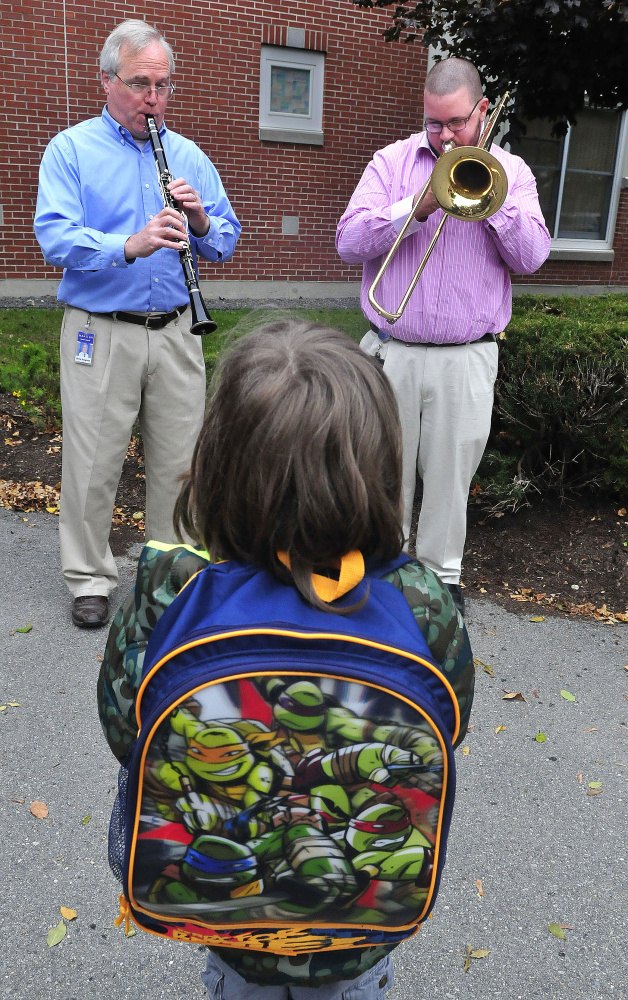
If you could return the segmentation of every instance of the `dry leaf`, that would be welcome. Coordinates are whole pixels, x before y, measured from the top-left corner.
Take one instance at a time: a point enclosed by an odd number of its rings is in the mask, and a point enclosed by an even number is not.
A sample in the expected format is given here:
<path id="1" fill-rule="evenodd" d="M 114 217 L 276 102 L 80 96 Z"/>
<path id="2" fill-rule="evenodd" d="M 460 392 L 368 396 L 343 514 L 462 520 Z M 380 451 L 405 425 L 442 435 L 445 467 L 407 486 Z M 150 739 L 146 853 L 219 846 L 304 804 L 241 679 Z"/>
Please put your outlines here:
<path id="1" fill-rule="evenodd" d="M 506 692 L 502 697 L 502 700 L 518 700 L 526 702 L 525 698 L 521 692 L 511 692 L 503 688 L 502 690 Z"/>
<path id="2" fill-rule="evenodd" d="M 584 732 L 596 732 L 599 730 L 596 728 L 586 728 L 585 727 Z"/>
<path id="3" fill-rule="evenodd" d="M 478 898 L 482 898 L 485 894 L 482 886 L 482 882 L 481 879 L 477 879 L 475 883 L 476 889 L 477 887 L 477 892 Z"/>
<path id="4" fill-rule="evenodd" d="M 477 959 L 482 959 L 486 957 L 490 954 L 490 950 L 484 949 L 475 949 L 470 954 L 470 958 Z"/>
<path id="5" fill-rule="evenodd" d="M 77 917 L 77 911 L 73 909 L 65 907 L 66 906 L 61 906 L 60 909 L 61 915 L 66 919 L 70 921 Z"/>
<path id="6" fill-rule="evenodd" d="M 502 724 L 495 728 L 494 732 L 497 734 L 502 731 L 505 731 L 506 729 L 505 725 Z"/>
<path id="7" fill-rule="evenodd" d="M 589 796 L 593 796 L 601 794 L 604 790 L 601 788 L 596 788 L 594 789 L 588 789 L 587 791 L 587 795 Z"/>
<path id="8" fill-rule="evenodd" d="M 49 811 L 47 805 L 42 801 L 34 800 L 36 801 L 31 802 L 30 809 L 31 812 L 35 817 L 43 819 L 47 817 Z"/>
<path id="9" fill-rule="evenodd" d="M 537 623 L 538 622 L 542 622 L 545 620 L 545 616 L 534 616 L 536 617 L 532 617 L 528 620 L 531 622 Z"/>
<path id="10" fill-rule="evenodd" d="M 23 798 L 13 798 L 10 800 L 16 803 L 25 803 L 25 799 Z"/>
<path id="11" fill-rule="evenodd" d="M 462 747 L 461 751 L 463 755 L 469 755 L 470 751 L 469 745 L 464 747 Z"/>
<path id="12" fill-rule="evenodd" d="M 583 776 L 583 772 L 579 772 L 577 776 L 577 781 L 580 783 L 582 783 Z"/>

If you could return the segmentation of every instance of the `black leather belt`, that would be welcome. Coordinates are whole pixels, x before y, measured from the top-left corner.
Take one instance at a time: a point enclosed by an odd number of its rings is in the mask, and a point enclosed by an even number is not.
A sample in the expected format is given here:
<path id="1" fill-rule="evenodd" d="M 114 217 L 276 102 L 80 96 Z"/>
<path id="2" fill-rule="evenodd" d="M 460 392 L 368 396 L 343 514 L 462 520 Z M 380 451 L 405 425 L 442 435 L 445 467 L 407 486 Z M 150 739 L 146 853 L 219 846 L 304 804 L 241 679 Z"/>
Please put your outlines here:
<path id="1" fill-rule="evenodd" d="M 439 347 L 452 346 L 462 346 L 463 344 L 470 343 L 495 342 L 497 336 L 493 333 L 486 333 L 481 337 L 471 342 L 458 342 L 454 343 L 450 342 L 437 343 L 416 341 L 400 341 L 405 343 L 409 346 L 435 346 Z M 389 339 L 400 339 L 382 332 L 373 323 L 369 323 L 371 331 L 378 335 L 384 343 Z"/>
<path id="2" fill-rule="evenodd" d="M 114 320 L 126 322 L 155 330 L 161 329 L 184 313 L 188 307 L 188 303 L 167 313 L 151 314 L 141 315 L 120 311 L 110 313 Z"/>

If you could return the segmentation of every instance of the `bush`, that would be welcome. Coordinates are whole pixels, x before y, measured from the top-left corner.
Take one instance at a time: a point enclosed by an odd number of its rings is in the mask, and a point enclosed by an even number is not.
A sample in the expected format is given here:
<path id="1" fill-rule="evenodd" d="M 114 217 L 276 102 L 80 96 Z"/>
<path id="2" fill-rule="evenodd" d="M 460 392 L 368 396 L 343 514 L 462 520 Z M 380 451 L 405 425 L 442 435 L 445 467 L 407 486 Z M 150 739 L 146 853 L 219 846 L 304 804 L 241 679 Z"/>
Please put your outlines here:
<path id="1" fill-rule="evenodd" d="M 24 309 L 20 310 L 1 310 L 0 315 L 0 391 L 14 394 L 19 401 L 26 415 L 32 418 L 38 427 L 55 427 L 60 423 L 61 411 L 59 396 L 59 337 L 63 313 L 59 310 Z"/>
<path id="2" fill-rule="evenodd" d="M 507 502 L 513 509 L 521 502 L 530 484 L 562 488 L 590 485 L 616 491 L 628 489 L 628 297 L 619 294 L 585 298 L 566 296 L 552 299 L 524 296 L 514 298 L 512 319 L 501 342 L 493 424 L 488 450 L 478 471 L 478 481 L 486 498 Z M 513 495 L 503 492 L 508 481 Z"/>

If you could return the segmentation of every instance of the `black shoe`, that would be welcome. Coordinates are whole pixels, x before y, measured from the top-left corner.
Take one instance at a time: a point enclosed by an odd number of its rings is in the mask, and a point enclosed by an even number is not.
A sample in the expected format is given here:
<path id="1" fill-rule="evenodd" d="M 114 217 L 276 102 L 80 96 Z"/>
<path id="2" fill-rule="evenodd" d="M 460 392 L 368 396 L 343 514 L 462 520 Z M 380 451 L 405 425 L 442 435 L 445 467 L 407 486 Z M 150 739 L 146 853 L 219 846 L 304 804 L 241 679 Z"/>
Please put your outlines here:
<path id="1" fill-rule="evenodd" d="M 95 628 L 103 626 L 107 623 L 109 615 L 108 604 L 108 600 L 106 596 L 94 595 L 88 595 L 75 598 L 72 608 L 72 621 L 77 627 L 84 628 Z"/>
<path id="2" fill-rule="evenodd" d="M 465 604 L 463 592 L 459 584 L 451 584 L 447 583 L 446 586 L 452 597 L 455 606 L 462 616 L 464 617 L 465 611 Z"/>

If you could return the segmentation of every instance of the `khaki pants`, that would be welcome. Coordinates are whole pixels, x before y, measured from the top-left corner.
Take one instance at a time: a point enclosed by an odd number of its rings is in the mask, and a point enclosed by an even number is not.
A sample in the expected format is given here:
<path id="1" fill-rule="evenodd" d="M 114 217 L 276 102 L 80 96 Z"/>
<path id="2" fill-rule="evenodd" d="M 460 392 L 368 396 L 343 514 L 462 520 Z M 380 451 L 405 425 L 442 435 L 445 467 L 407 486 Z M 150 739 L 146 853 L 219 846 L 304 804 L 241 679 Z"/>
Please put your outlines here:
<path id="1" fill-rule="evenodd" d="M 384 370 L 394 388 L 401 419 L 403 443 L 403 530 L 407 545 L 410 532 L 417 471 L 423 483 L 423 496 L 417 530 L 416 555 L 419 560 L 437 573 L 445 583 L 459 583 L 466 532 L 466 517 L 469 487 L 484 451 L 490 430 L 494 384 L 497 372 L 498 350 L 496 343 L 487 341 L 463 345 L 441 346 L 410 344 L 392 339 L 382 343 L 372 331 L 361 340 L 361 347 L 369 355 L 378 354 L 384 361 Z"/>
<path id="2" fill-rule="evenodd" d="M 146 482 L 146 537 L 164 542 L 175 541 L 171 515 L 180 487 L 179 476 L 187 470 L 204 415 L 205 375 L 201 338 L 189 333 L 190 311 L 158 331 L 67 306 L 64 317 L 60 341 L 63 435 L 60 516 L 60 547 L 64 579 L 73 596 L 107 595 L 117 586 L 117 568 L 108 543 L 114 501 L 133 425 L 138 417 L 144 445 Z M 92 366 L 75 363 L 78 330 L 95 334 Z"/>

